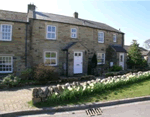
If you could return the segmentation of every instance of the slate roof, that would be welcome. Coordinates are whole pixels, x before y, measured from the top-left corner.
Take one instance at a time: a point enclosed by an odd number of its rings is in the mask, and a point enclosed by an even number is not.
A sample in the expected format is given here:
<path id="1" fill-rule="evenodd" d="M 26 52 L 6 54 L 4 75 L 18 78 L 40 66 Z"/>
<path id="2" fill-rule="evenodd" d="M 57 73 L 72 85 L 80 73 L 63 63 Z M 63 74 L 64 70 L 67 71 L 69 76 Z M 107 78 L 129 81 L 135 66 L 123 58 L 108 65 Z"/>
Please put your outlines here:
<path id="1" fill-rule="evenodd" d="M 67 50 L 75 44 L 78 42 L 70 42 L 61 50 L 66 51 Z"/>
<path id="2" fill-rule="evenodd" d="M 45 20 L 59 22 L 72 24 L 86 26 L 90 27 L 95 28 L 101 29 L 108 30 L 120 33 L 124 33 L 122 32 L 121 31 L 114 28 L 106 24 L 98 22 L 87 20 L 79 18 L 77 18 L 66 16 L 49 13 L 45 13 L 36 11 L 33 11 L 35 12 L 29 11 L 29 17 L 35 19 Z"/>
<path id="3" fill-rule="evenodd" d="M 143 48 L 144 47 L 139 47 L 140 50 L 143 56 L 145 56 L 149 54 L 149 51 Z M 123 47 L 127 50 L 125 51 L 129 51 L 129 50 L 131 46 L 127 45 L 126 45 Z"/>
<path id="4" fill-rule="evenodd" d="M 29 13 L 14 12 L 12 11 L 0 10 L 0 20 L 4 20 L 17 21 L 25 22 L 29 21 L 26 19 L 30 18 L 42 20 L 52 21 L 66 23 L 77 25 L 79 25 L 95 28 L 111 31 L 117 32 L 120 33 L 124 33 L 122 32 L 121 31 L 114 28 L 104 23 L 97 22 L 83 19 L 79 18 L 77 18 L 66 16 L 49 13 L 45 13 L 36 11 L 33 11 L 29 10 Z"/>
<path id="5" fill-rule="evenodd" d="M 10 11 L 0 10 L 0 20 L 7 20 L 14 21 L 27 22 L 27 13 L 16 12 Z"/>
<path id="6" fill-rule="evenodd" d="M 127 50 L 125 51 L 129 51 L 130 47 L 129 45 L 125 45 L 124 48 Z M 143 48 L 144 47 L 139 47 L 141 51 L 149 51 Z"/>
<path id="7" fill-rule="evenodd" d="M 127 53 L 127 52 L 122 46 L 116 45 L 111 45 L 112 48 L 115 49 L 116 52 L 123 52 Z"/>
<path id="8" fill-rule="evenodd" d="M 149 54 L 149 51 L 141 51 L 142 55 L 145 56 Z"/>

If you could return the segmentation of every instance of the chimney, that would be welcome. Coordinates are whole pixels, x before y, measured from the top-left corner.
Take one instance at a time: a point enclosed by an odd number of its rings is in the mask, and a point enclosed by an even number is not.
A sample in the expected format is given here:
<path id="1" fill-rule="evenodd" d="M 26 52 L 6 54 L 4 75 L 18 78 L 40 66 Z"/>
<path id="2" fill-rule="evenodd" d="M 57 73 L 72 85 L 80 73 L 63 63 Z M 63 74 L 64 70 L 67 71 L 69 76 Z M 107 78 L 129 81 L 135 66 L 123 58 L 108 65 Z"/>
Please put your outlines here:
<path id="1" fill-rule="evenodd" d="M 78 18 L 78 12 L 74 12 L 74 18 Z"/>
<path id="2" fill-rule="evenodd" d="M 137 43 L 137 40 L 133 39 L 133 42 L 136 43 Z"/>
<path id="3" fill-rule="evenodd" d="M 28 13 L 29 11 L 29 10 L 34 11 L 35 11 L 36 7 L 35 5 L 30 3 L 29 5 L 28 3 Z"/>

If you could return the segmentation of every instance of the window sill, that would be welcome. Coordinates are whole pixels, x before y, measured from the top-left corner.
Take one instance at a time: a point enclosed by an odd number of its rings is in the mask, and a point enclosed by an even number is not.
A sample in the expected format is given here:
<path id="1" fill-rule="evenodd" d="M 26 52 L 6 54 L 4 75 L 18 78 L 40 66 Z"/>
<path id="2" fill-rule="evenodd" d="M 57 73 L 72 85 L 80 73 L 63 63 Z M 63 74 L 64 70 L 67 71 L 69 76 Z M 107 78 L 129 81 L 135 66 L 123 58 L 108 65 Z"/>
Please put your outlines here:
<path id="1" fill-rule="evenodd" d="M 104 42 L 97 42 L 100 43 L 104 44 Z"/>
<path id="2" fill-rule="evenodd" d="M 55 41 L 57 39 L 52 39 L 46 38 L 46 40 L 50 40 Z"/>
<path id="3" fill-rule="evenodd" d="M 7 42 L 8 41 L 9 42 L 13 40 L 0 40 L 0 41 L 4 41 Z"/>
<path id="4" fill-rule="evenodd" d="M 103 63 L 99 63 L 96 65 L 104 65 L 106 63 L 101 64 Z"/>
<path id="5" fill-rule="evenodd" d="M 6 72 L 2 71 L 4 72 L 0 71 L 0 75 L 1 74 L 13 73 L 13 72 L 14 71 Z"/>
<path id="6" fill-rule="evenodd" d="M 69 38 L 76 39 L 77 39 L 77 37 L 71 37 Z"/>
<path id="7" fill-rule="evenodd" d="M 59 65 L 44 65 L 47 66 L 57 67 Z"/>

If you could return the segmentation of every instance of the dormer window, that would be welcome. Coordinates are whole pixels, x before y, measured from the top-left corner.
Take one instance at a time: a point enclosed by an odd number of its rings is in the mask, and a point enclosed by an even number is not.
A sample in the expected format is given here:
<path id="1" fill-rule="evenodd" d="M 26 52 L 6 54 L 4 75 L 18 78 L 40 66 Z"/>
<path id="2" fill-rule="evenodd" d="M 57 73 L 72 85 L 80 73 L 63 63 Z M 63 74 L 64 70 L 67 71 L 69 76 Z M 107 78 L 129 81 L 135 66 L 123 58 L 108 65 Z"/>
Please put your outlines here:
<path id="1" fill-rule="evenodd" d="M 71 28 L 71 38 L 77 38 L 77 29 L 75 28 Z"/>
<path id="2" fill-rule="evenodd" d="M 116 42 L 117 38 L 116 39 L 116 34 L 113 34 L 113 42 Z"/>
<path id="3" fill-rule="evenodd" d="M 3 41 L 11 41 L 12 39 L 12 25 L 6 24 L 2 24 L 0 28 L 1 28 L 0 31 L 0 40 Z"/>

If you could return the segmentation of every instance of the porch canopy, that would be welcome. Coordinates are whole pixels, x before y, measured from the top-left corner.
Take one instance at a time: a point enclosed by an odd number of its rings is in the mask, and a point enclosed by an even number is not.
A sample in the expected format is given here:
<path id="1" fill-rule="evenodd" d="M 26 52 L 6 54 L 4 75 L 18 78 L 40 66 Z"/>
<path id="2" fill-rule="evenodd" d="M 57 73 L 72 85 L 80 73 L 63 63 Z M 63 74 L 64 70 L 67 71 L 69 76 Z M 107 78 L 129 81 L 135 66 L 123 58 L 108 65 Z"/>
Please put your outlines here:
<path id="1" fill-rule="evenodd" d="M 118 45 L 111 45 L 112 48 L 117 52 L 122 52 L 127 53 L 127 52 L 122 46 Z"/>

